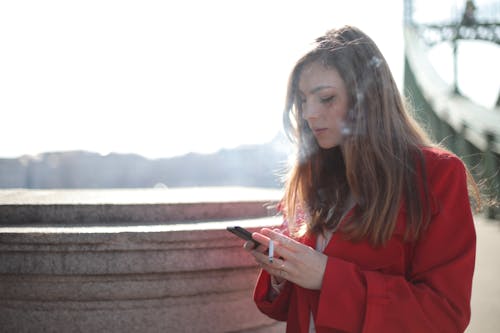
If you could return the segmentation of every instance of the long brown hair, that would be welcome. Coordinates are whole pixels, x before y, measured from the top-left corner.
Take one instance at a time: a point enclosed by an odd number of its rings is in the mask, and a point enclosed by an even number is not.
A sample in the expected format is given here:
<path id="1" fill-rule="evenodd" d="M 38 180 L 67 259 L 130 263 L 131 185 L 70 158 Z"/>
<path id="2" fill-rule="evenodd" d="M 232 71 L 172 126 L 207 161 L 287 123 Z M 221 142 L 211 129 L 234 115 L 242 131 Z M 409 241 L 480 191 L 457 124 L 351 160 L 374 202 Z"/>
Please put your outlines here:
<path id="1" fill-rule="evenodd" d="M 287 177 L 284 199 L 284 206 L 289 219 L 292 233 L 299 234 L 301 230 L 293 223 L 299 206 L 309 214 L 305 232 L 319 233 L 326 229 L 334 229 L 338 227 L 343 213 L 348 207 L 347 199 L 351 193 L 357 205 L 351 218 L 341 226 L 342 232 L 353 241 L 366 238 L 374 245 L 382 245 L 391 237 L 402 201 L 406 204 L 407 215 L 406 236 L 416 237 L 430 220 L 430 203 L 426 180 L 424 160 L 421 147 L 433 145 L 426 134 L 408 113 L 386 61 L 377 46 L 366 34 L 354 27 L 347 26 L 337 30 L 332 30 L 316 40 L 315 48 L 297 62 L 290 76 L 284 118 L 285 131 L 297 144 L 297 158 Z M 344 140 L 341 146 L 323 150 L 318 146 L 307 123 L 303 118 L 298 93 L 298 84 L 303 67 L 318 61 L 327 68 L 335 68 L 344 81 L 348 92 L 349 106 L 343 131 Z"/>

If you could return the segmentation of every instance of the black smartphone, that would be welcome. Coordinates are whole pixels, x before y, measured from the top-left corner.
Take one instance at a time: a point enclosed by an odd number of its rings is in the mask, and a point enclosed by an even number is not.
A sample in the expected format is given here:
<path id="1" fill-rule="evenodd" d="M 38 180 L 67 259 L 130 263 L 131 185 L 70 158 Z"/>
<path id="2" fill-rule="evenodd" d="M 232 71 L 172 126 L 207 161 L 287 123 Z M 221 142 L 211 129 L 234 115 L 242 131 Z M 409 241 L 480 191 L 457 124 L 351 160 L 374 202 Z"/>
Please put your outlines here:
<path id="1" fill-rule="evenodd" d="M 243 239 L 248 241 L 252 241 L 254 244 L 254 248 L 256 248 L 261 244 L 252 238 L 252 233 L 245 229 L 241 227 L 237 226 L 226 227 L 227 231 L 228 231 Z"/>

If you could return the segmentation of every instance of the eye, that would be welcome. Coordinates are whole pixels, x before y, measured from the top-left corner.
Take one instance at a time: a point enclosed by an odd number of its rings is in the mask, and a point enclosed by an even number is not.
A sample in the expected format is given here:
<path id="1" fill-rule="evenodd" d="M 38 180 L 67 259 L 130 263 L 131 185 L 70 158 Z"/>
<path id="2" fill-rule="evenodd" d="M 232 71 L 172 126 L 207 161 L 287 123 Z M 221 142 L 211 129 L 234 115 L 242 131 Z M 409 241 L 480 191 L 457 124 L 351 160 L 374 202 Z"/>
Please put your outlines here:
<path id="1" fill-rule="evenodd" d="M 324 104 L 328 104 L 328 103 L 332 102 L 335 97 L 336 96 L 332 95 L 327 97 L 322 97 L 320 98 L 320 102 Z"/>

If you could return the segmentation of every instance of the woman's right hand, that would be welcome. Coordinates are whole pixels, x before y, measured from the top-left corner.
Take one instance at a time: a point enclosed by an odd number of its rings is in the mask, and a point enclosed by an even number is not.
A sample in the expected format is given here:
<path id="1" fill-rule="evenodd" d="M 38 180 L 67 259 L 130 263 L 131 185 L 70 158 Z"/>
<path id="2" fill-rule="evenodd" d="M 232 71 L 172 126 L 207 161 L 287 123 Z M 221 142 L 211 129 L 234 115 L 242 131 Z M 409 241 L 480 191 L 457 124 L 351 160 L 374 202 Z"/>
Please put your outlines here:
<path id="1" fill-rule="evenodd" d="M 266 267 L 258 260 L 258 256 L 262 256 L 262 254 L 267 254 L 268 248 L 267 246 L 261 244 L 256 248 L 254 248 L 255 243 L 251 241 L 246 241 L 243 246 L 245 250 L 251 254 L 259 265 L 259 267 L 265 270 L 266 270 Z M 286 280 L 282 277 L 278 275 L 272 275 L 273 282 L 276 284 L 280 284 Z M 281 233 L 282 232 L 278 229 L 274 229 L 273 231 Z"/>
<path id="2" fill-rule="evenodd" d="M 251 251 L 251 253 L 262 268 L 270 274 L 287 280 L 307 289 L 316 290 L 321 289 L 323 278 L 327 263 L 328 257 L 323 253 L 317 251 L 311 247 L 302 243 L 283 234 L 267 228 L 263 228 L 260 232 L 255 232 L 251 235 L 258 243 L 263 244 L 256 249 Z M 271 240 L 274 244 L 274 260 L 270 261 L 263 248 L 268 245 Z"/>

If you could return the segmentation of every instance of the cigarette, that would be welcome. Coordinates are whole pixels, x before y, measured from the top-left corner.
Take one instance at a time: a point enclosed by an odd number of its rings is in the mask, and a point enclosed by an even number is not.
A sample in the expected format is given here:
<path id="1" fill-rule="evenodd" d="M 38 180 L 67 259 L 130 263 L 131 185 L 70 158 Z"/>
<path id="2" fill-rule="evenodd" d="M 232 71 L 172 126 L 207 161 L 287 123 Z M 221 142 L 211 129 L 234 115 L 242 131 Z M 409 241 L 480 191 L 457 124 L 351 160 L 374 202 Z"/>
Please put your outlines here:
<path id="1" fill-rule="evenodd" d="M 274 247 L 274 245 L 273 240 L 270 240 L 269 243 L 268 256 L 270 264 L 271 263 L 273 263 Z"/>

